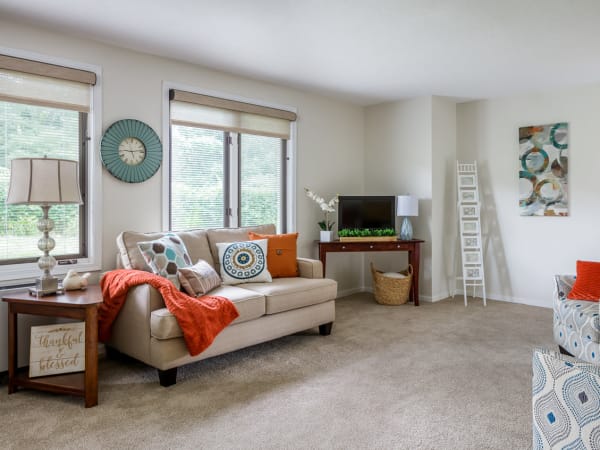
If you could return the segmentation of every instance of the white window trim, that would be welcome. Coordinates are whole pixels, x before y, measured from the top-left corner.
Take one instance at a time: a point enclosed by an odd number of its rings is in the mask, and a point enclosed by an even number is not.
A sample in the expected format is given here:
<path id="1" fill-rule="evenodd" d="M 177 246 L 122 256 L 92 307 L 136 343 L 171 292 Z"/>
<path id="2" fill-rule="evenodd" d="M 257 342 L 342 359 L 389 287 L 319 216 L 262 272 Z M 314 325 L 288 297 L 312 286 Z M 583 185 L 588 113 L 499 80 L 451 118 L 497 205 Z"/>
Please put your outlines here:
<path id="1" fill-rule="evenodd" d="M 88 123 L 89 138 L 88 153 L 86 205 L 88 210 L 87 227 L 87 242 L 88 258 L 78 258 L 78 264 L 56 265 L 52 271 L 53 275 L 65 275 L 69 269 L 81 272 L 101 270 L 102 255 L 102 170 L 100 158 L 98 152 L 102 128 L 102 68 L 98 66 L 22 50 L 0 47 L 0 53 L 10 56 L 90 71 L 95 73 L 97 78 L 96 83 L 92 88 L 91 108 L 90 119 Z M 33 283 L 42 273 L 36 262 L 7 265 L 1 266 L 0 275 L 0 287 Z"/>
<path id="2" fill-rule="evenodd" d="M 215 97 L 258 105 L 297 113 L 297 108 L 263 101 L 211 90 L 204 90 L 175 82 L 163 81 L 162 87 L 163 91 L 162 95 L 163 103 L 162 107 L 163 113 L 163 135 L 162 192 L 162 228 L 166 230 L 169 226 L 169 196 L 170 188 L 169 184 L 170 166 L 169 156 L 170 148 L 169 90 L 174 89 Z M 287 223 L 287 232 L 296 232 L 296 141 L 297 129 L 296 122 L 291 122 L 290 131 L 290 138 L 287 143 L 286 190 L 287 211 L 285 211 Z"/>

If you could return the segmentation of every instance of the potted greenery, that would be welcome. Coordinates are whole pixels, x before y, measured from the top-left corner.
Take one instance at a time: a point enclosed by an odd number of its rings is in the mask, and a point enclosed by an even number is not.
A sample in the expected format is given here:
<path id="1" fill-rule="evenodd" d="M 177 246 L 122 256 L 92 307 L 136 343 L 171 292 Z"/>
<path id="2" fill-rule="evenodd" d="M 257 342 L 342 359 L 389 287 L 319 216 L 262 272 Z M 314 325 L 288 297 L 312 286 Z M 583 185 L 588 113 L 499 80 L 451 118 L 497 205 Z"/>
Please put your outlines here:
<path id="1" fill-rule="evenodd" d="M 364 228 L 346 228 L 338 231 L 340 241 L 359 241 L 363 240 L 378 241 L 392 241 L 397 239 L 395 229 L 391 228 L 374 229 Z"/>

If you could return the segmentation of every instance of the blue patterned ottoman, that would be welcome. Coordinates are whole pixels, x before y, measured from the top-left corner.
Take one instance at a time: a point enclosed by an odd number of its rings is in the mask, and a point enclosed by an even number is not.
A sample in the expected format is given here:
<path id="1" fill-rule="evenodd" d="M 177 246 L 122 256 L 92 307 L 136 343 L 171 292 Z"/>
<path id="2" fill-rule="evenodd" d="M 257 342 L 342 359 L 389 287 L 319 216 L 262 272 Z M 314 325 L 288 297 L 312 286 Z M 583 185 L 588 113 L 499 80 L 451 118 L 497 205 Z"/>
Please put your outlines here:
<path id="1" fill-rule="evenodd" d="M 554 339 L 556 343 L 577 358 L 588 362 L 600 364 L 600 303 L 581 300 L 568 300 L 567 296 L 574 284 L 575 276 L 569 275 L 555 275 L 555 288 L 553 302 L 553 314 Z"/>
<path id="2" fill-rule="evenodd" d="M 536 349 L 533 354 L 532 402 L 533 418 L 533 449 L 600 450 L 600 366 L 578 361 L 573 358 L 550 351 L 540 349 Z"/>

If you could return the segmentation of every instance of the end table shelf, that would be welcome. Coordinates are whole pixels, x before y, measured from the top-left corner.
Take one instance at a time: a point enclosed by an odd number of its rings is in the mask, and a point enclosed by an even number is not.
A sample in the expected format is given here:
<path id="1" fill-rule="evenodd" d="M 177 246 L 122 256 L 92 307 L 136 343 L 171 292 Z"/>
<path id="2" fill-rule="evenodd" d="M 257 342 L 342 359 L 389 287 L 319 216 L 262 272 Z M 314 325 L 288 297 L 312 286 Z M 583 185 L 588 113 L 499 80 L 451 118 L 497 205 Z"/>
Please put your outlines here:
<path id="1" fill-rule="evenodd" d="M 98 402 L 98 384 L 97 379 L 98 357 L 97 309 L 102 300 L 102 295 L 99 286 L 91 286 L 85 291 L 67 291 L 63 294 L 41 297 L 33 297 L 27 292 L 11 294 L 5 296 L 1 299 L 8 304 L 8 369 L 9 375 L 8 394 L 15 393 L 19 387 L 43 390 L 48 392 L 69 394 L 84 397 L 86 407 L 96 406 Z M 55 317 L 62 317 L 81 320 L 85 321 L 85 370 L 81 372 L 67 373 L 30 378 L 28 367 L 18 368 L 18 335 L 17 318 L 18 314 L 28 314 Z"/>
<path id="2" fill-rule="evenodd" d="M 16 385 L 27 388 L 38 389 L 58 393 L 63 393 L 75 395 L 84 395 L 85 391 L 85 372 L 69 373 L 30 378 L 28 373 L 29 366 L 17 369 L 14 379 Z"/>

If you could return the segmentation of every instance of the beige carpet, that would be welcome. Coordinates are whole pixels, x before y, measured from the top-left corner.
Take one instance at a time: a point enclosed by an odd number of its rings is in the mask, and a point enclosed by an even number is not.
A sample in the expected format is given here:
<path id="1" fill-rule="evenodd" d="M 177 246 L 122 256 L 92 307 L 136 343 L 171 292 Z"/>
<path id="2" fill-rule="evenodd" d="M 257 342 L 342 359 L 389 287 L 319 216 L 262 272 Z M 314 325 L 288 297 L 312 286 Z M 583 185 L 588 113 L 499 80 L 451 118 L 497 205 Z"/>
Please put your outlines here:
<path id="1" fill-rule="evenodd" d="M 431 304 L 388 307 L 375 304 L 370 294 L 356 294 L 337 301 L 337 319 L 331 336 L 322 337 L 314 330 L 180 368 L 177 386 L 160 388 L 155 371 L 139 363 L 101 360 L 99 406 L 86 410 L 80 398 L 22 390 L 8 397 L 6 385 L 0 386 L 0 448 L 224 448 L 263 448 L 282 449 L 305 448 L 460 449 L 524 449 L 530 447 L 531 425 L 530 389 L 532 348 L 538 346 L 552 347 L 552 310 L 490 301 L 485 309 L 478 299 L 464 309 L 462 297 Z"/>

